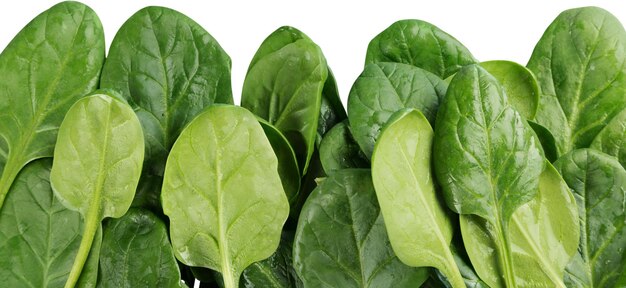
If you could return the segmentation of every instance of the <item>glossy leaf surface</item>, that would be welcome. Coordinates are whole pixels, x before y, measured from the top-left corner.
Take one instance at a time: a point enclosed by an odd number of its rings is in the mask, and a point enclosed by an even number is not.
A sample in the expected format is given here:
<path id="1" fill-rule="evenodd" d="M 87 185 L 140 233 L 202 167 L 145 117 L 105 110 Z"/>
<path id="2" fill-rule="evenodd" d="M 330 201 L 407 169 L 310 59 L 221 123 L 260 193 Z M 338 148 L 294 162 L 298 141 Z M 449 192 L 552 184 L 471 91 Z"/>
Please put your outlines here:
<path id="1" fill-rule="evenodd" d="M 256 262 L 251 265 L 243 272 L 240 283 L 241 287 L 253 288 L 256 287 L 279 288 L 291 288 L 302 287 L 302 283 L 298 277 L 293 267 L 292 252 L 294 231 L 284 231 L 281 240 L 279 247 L 273 255 L 262 261 Z"/>
<path id="2" fill-rule="evenodd" d="M 59 126 L 66 112 L 76 100 L 97 88 L 100 73 L 104 59 L 104 38 L 102 26 L 95 12 L 85 5 L 75 2 L 62 2 L 39 15 L 23 28 L 8 45 L 0 56 L 0 117 L 0 208 L 11 185 L 20 170 L 29 162 L 35 159 L 52 156 Z"/>
<path id="3" fill-rule="evenodd" d="M 601 151 L 612 156 L 616 157 L 623 167 L 626 167 L 626 109 L 625 109 L 612 119 L 596 137 L 591 144 L 591 148 Z"/>
<path id="4" fill-rule="evenodd" d="M 337 170 L 349 168 L 369 168 L 369 162 L 360 150 L 351 133 L 347 121 L 344 121 L 339 123 L 329 131 L 325 135 L 320 144 L 319 153 L 320 160 L 326 174 L 330 173 Z"/>
<path id="5" fill-rule="evenodd" d="M 369 170 L 361 169 L 344 169 L 329 175 L 308 198 L 301 212 L 294 242 L 294 266 L 305 287 L 417 287 L 427 279 L 427 270 L 409 267 L 403 264 L 394 254 L 390 244 L 376 198 Z"/>
<path id="6" fill-rule="evenodd" d="M 415 108 L 421 111 L 431 123 L 434 123 L 438 107 L 446 92 L 447 84 L 435 75 L 425 70 L 410 65 L 397 63 L 377 63 L 367 65 L 352 87 L 348 100 L 348 106 L 350 126 L 356 141 L 366 156 L 370 158 L 376 141 L 384 125 L 392 114 L 404 108 Z"/>

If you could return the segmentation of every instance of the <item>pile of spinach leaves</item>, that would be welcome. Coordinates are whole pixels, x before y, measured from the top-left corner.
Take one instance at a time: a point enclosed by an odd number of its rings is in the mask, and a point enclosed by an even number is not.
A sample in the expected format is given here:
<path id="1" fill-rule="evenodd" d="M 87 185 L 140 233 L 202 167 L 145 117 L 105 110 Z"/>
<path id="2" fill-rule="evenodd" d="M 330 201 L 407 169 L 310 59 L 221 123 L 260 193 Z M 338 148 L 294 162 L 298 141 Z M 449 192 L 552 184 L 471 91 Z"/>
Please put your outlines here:
<path id="1" fill-rule="evenodd" d="M 503 60 L 479 62 L 460 41 L 430 23 L 418 20 L 399 20 L 373 38 L 367 47 L 364 71 L 355 79 L 344 110 L 334 76 L 320 47 L 302 31 L 285 25 L 263 40 L 247 70 L 240 105 L 235 107 L 231 90 L 231 58 L 202 26 L 179 12 L 163 7 L 147 7 L 132 15 L 118 31 L 105 58 L 103 27 L 94 11 L 79 2 L 62 2 L 41 13 L 22 29 L 0 55 L 0 195 L 0 282 L 7 287 L 194 287 L 285 287 L 626 287 L 626 31 L 616 18 L 601 8 L 587 7 L 563 11 L 544 32 L 526 66 Z"/>

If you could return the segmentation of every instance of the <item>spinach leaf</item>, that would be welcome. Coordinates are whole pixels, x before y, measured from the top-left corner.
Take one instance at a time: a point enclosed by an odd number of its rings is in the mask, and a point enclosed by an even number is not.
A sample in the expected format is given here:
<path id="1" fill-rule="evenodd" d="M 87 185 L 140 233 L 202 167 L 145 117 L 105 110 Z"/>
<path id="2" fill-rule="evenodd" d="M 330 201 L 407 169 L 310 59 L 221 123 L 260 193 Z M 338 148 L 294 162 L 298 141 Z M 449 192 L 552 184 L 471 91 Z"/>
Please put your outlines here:
<path id="1" fill-rule="evenodd" d="M 153 181 L 160 182 L 156 177 L 162 177 L 168 153 L 184 126 L 206 107 L 214 103 L 233 103 L 230 79 L 231 62 L 230 58 L 213 37 L 193 20 L 178 12 L 164 7 L 147 7 L 134 14 L 121 27 L 113 40 L 102 74 L 100 87 L 114 89 L 120 92 L 135 110 L 143 127 L 146 144 L 146 154 L 142 178 L 134 206 L 141 205 L 160 210 L 159 196 L 160 186 L 152 188 Z"/>
<path id="2" fill-rule="evenodd" d="M 427 22 L 419 20 L 401 20 L 394 23 L 371 40 L 368 46 L 365 63 L 368 64 L 380 62 L 392 62 L 408 64 L 416 66 L 435 74 L 440 78 L 444 79 L 454 74 L 462 67 L 471 64 L 476 63 L 476 60 L 467 49 L 455 38 L 431 24 Z"/>
<path id="3" fill-rule="evenodd" d="M 508 103 L 505 92 L 496 79 L 478 65 L 469 65 L 460 70 L 451 82 L 446 95 L 439 109 L 433 147 L 434 165 L 437 178 L 443 189 L 445 198 L 449 207 L 458 214 L 472 215 L 489 224 L 493 229 L 488 236 L 494 242 L 493 249 L 498 254 L 497 265 L 507 287 L 516 287 L 516 280 L 514 276 L 513 249 L 509 235 L 510 219 L 515 210 L 535 197 L 538 189 L 539 176 L 543 170 L 544 162 L 539 145 L 526 121 Z M 463 237 L 466 245 L 472 245 Z"/>
<path id="4" fill-rule="evenodd" d="M 336 82 L 333 74 L 329 66 L 328 71 L 328 77 L 326 80 L 322 93 L 320 108 L 320 114 L 317 127 L 316 146 L 319 150 L 323 136 L 331 129 L 339 123 L 348 118 L 340 98 Z"/>
<path id="5" fill-rule="evenodd" d="M 525 119 L 531 120 L 535 117 L 538 105 L 540 93 L 538 83 L 533 73 L 525 67 L 514 62 L 501 60 L 481 62 L 479 65 L 497 79 L 507 95 L 510 103 Z"/>
<path id="6" fill-rule="evenodd" d="M 626 109 L 624 109 L 610 121 L 600 133 L 595 137 L 590 147 L 616 157 L 623 167 L 626 167 Z"/>
<path id="7" fill-rule="evenodd" d="M 347 121 L 343 121 L 334 126 L 324 137 L 321 142 L 319 149 L 319 158 L 326 175 L 334 171 L 347 168 L 368 168 L 370 164 L 366 157 L 362 153 L 358 145 L 353 138 Z"/>
<path id="8" fill-rule="evenodd" d="M 72 287 L 76 282 L 86 260 L 96 232 L 102 220 L 106 217 L 118 218 L 125 214 L 131 204 L 139 178 L 144 154 L 144 142 L 140 123 L 132 109 L 128 105 L 105 94 L 96 94 L 80 99 L 70 108 L 59 129 L 57 144 L 54 153 L 54 161 L 50 174 L 52 188 L 62 204 L 71 209 L 76 210 L 84 217 L 85 228 L 79 250 L 66 283 L 66 287 Z"/>
<path id="9" fill-rule="evenodd" d="M 164 212 L 169 217 L 171 238 L 176 257 L 186 265 L 206 267 L 221 272 L 227 288 L 237 287 L 241 272 L 251 264 L 269 257 L 278 247 L 281 229 L 289 213 L 289 204 L 282 187 L 277 169 L 277 159 L 259 123 L 252 113 L 241 107 L 216 105 L 208 108 L 194 119 L 183 131 L 173 147 L 166 166 L 162 195 Z"/>
<path id="10" fill-rule="evenodd" d="M 258 287 L 271 288 L 292 288 L 303 287 L 302 283 L 298 277 L 293 267 L 292 252 L 294 233 L 293 231 L 284 231 L 282 235 L 280 245 L 274 254 L 268 258 L 262 261 L 256 262 L 249 266 L 242 274 L 240 282 L 240 286 L 250 288 Z"/>
<path id="11" fill-rule="evenodd" d="M 278 162 L 278 171 L 282 185 L 291 206 L 295 205 L 299 196 L 300 182 L 301 178 L 295 153 L 287 140 L 280 131 L 263 119 L 259 118 L 259 122 L 265 133 L 273 150 L 276 155 Z"/>
<path id="12" fill-rule="evenodd" d="M 413 267 L 435 267 L 447 277 L 452 287 L 458 288 L 465 287 L 464 280 L 457 267 L 450 247 L 453 233 L 453 228 L 444 204 L 439 202 L 431 172 L 431 152 L 434 133 L 426 118 L 418 110 L 406 109 L 395 113 L 387 123 L 375 147 L 372 159 L 372 179 L 380 207 L 394 252 L 403 263 Z"/>
<path id="13" fill-rule="evenodd" d="M 518 208 L 511 217 L 509 236 L 513 250 L 513 260 L 516 281 L 520 286 L 537 287 L 566 287 L 563 281 L 565 267 L 578 249 L 579 229 L 578 214 L 575 200 L 566 184 L 557 171 L 547 162 L 546 168 L 540 176 L 538 193 L 535 198 Z M 498 271 L 498 255 L 493 249 L 495 243 L 491 238 L 494 228 L 487 222 L 473 215 L 469 216 L 463 215 L 461 219 L 461 228 L 467 251 L 475 266 L 478 273 L 492 288 L 499 287 L 506 287 Z"/>
<path id="14" fill-rule="evenodd" d="M 296 155 L 302 175 L 306 173 L 315 145 L 323 89 L 328 77 L 328 70 L 325 59 L 319 47 L 301 32 L 291 27 L 281 27 L 265 39 L 252 60 L 245 79 L 242 91 L 241 105 L 267 121 L 281 131 L 289 141 Z"/>
<path id="15" fill-rule="evenodd" d="M 573 192 L 578 205 L 578 211 L 580 219 L 580 244 L 578 252 L 567 266 L 565 281 L 568 287 L 623 287 L 618 285 L 618 279 L 623 276 L 626 269 L 626 206 L 626 171 L 613 157 L 592 149 L 577 149 L 563 156 L 556 161 L 555 165 Z"/>
<path id="16" fill-rule="evenodd" d="M 83 229 L 80 214 L 64 207 L 54 195 L 49 182 L 49 174 L 52 163 L 51 158 L 47 158 L 31 162 L 19 173 L 6 198 L 5 207 L 0 215 L 0 266 L 5 268 L 0 270 L 0 278 L 7 287 L 63 287 L 72 266 L 72 262 L 78 250 Z M 92 282 L 94 285 L 81 285 L 81 287 L 95 287 L 95 280 L 97 276 L 97 256 L 94 261 L 90 261 L 83 270 L 81 277 L 81 282 L 86 284 Z M 92 249 L 92 254 L 100 249 Z M 90 274 L 86 271 L 96 272 Z"/>
<path id="17" fill-rule="evenodd" d="M 166 226 L 158 217 L 146 210 L 132 208 L 122 218 L 109 220 L 103 234 L 103 240 L 100 258 L 100 272 L 99 287 L 181 287 L 180 272 L 169 241 Z"/>
<path id="18" fill-rule="evenodd" d="M 556 161 L 558 157 L 557 147 L 556 145 L 556 141 L 554 137 L 550 131 L 543 126 L 532 121 L 528 120 L 528 124 L 533 130 L 538 139 L 541 144 L 542 149 L 544 153 L 545 158 L 552 162 Z"/>
<path id="19" fill-rule="evenodd" d="M 606 11 L 594 6 L 563 11 L 547 29 L 535 48 L 527 66 L 536 75 L 541 87 L 542 94 L 535 122 L 547 128 L 555 137 L 559 156 L 573 149 L 588 147 L 599 132 L 626 106 L 626 33 L 623 27 L 616 18 Z"/>
<path id="20" fill-rule="evenodd" d="M 36 159 L 52 156 L 58 128 L 67 110 L 79 98 L 96 89 L 100 72 L 104 59 L 104 39 L 102 26 L 98 17 L 88 6 L 75 2 L 62 2 L 52 7 L 35 18 L 19 32 L 0 55 L 0 116 L 0 208 L 18 172 L 28 163 Z"/>
<path id="21" fill-rule="evenodd" d="M 294 242 L 294 266 L 305 287 L 417 287 L 428 278 L 428 270 L 409 267 L 401 263 L 394 254 L 386 234 L 385 228 L 376 198 L 369 169 L 344 169 L 329 175 L 307 199 L 300 216 Z"/>
<path id="22" fill-rule="evenodd" d="M 367 65 L 352 87 L 348 99 L 348 115 L 354 138 L 369 159 L 373 151 L 375 142 L 383 126 L 392 114 L 404 108 L 415 108 L 421 111 L 432 124 L 435 118 L 438 107 L 446 92 L 447 84 L 435 75 L 425 70 L 410 65 L 397 63 L 378 63 Z"/>

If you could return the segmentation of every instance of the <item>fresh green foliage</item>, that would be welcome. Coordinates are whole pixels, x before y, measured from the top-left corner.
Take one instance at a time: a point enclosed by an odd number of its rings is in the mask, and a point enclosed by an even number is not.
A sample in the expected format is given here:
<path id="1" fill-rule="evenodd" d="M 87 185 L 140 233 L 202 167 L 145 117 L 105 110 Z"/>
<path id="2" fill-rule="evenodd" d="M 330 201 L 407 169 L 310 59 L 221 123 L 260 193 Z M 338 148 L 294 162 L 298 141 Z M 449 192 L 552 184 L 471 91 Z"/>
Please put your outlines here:
<path id="1" fill-rule="evenodd" d="M 242 90 L 241 106 L 246 108 L 258 116 L 266 120 L 282 132 L 289 141 L 296 155 L 302 174 L 306 173 L 315 145 L 323 89 L 328 76 L 328 70 L 325 59 L 320 48 L 303 33 L 292 27 L 281 27 L 266 38 L 259 48 L 250 64 Z"/>
<path id="2" fill-rule="evenodd" d="M 509 104 L 503 89 L 494 77 L 478 65 L 470 65 L 460 70 L 451 82 L 438 114 L 433 149 L 434 165 L 437 178 L 443 190 L 449 208 L 460 214 L 472 215 L 489 224 L 492 229 L 487 237 L 494 242 L 493 248 L 498 255 L 497 266 L 507 288 L 517 286 L 514 274 L 513 251 L 509 234 L 509 222 L 515 210 L 535 197 L 538 189 L 538 179 L 544 165 L 539 144 L 523 118 Z M 471 244 L 464 237 L 465 245 Z"/>
<path id="3" fill-rule="evenodd" d="M 102 26 L 98 17 L 88 6 L 75 2 L 62 2 L 39 15 L 21 30 L 0 55 L 0 127 L 0 208 L 15 178 L 23 167 L 32 160 L 52 156 L 59 126 L 67 110 L 79 98 L 96 89 L 104 57 L 104 38 Z"/>
<path id="4" fill-rule="evenodd" d="M 305 287 L 417 287 L 427 279 L 427 270 L 409 267 L 401 263 L 392 251 L 377 201 L 369 169 L 344 169 L 331 174 L 307 199 L 300 216 L 294 242 L 294 266 Z"/>
<path id="5" fill-rule="evenodd" d="M 15 180 L 6 198 L 5 207 L 0 215 L 0 268 L 0 277 L 6 287 L 63 287 L 70 272 L 73 260 L 78 249 L 83 229 L 80 214 L 64 207 L 54 195 L 49 182 L 49 175 L 52 162 L 50 158 L 31 162 L 23 169 Z M 95 280 L 97 276 L 97 254 L 94 261 L 89 261 L 85 268 L 81 277 L 81 283 L 91 282 L 94 284 L 82 287 L 95 287 Z M 85 272 L 89 270 L 96 272 L 91 274 Z M 8 267 L 12 269 L 3 269 Z"/>
<path id="6" fill-rule="evenodd" d="M 302 287 L 302 283 L 298 277 L 293 267 L 292 252 L 294 233 L 293 231 L 286 231 L 282 234 L 280 245 L 274 254 L 265 260 L 254 263 L 247 268 L 242 274 L 240 282 L 240 287 L 253 288 L 257 287 L 274 288 L 297 288 Z"/>
<path id="7" fill-rule="evenodd" d="M 326 174 L 328 174 L 334 171 L 347 168 L 369 168 L 369 162 L 360 150 L 358 145 L 353 138 L 347 121 L 343 121 L 334 126 L 331 130 L 327 132 L 321 142 L 319 149 L 319 157 L 323 168 Z"/>
<path id="8" fill-rule="evenodd" d="M 444 79 L 454 74 L 462 67 L 471 64 L 476 63 L 476 61 L 466 47 L 453 37 L 435 26 L 427 22 L 419 20 L 401 20 L 396 22 L 379 34 L 369 43 L 366 56 L 366 64 L 381 62 L 393 62 L 409 64 L 423 69 L 435 74 L 440 78 Z"/>
<path id="9" fill-rule="evenodd" d="M 523 287 L 566 287 L 563 281 L 565 267 L 577 250 L 579 235 L 579 226 L 577 208 L 574 197 L 561 177 L 550 164 L 546 162 L 546 168 L 539 178 L 539 188 L 537 196 L 516 210 L 512 216 L 510 223 L 509 238 L 514 249 L 512 255 L 516 283 Z M 479 275 L 491 288 L 502 287 L 507 287 L 499 273 L 497 252 L 492 249 L 496 244 L 490 237 L 495 229 L 489 222 L 472 215 L 463 215 L 460 220 L 465 246 L 469 255 L 472 260 Z"/>
<path id="10" fill-rule="evenodd" d="M 329 66 L 328 71 L 328 78 L 327 78 L 323 88 L 320 108 L 320 114 L 318 122 L 317 131 L 316 144 L 319 149 L 320 142 L 327 132 L 341 122 L 348 118 L 340 98 L 336 82 L 333 74 Z"/>
<path id="11" fill-rule="evenodd" d="M 620 276 L 623 283 L 626 266 L 626 205 L 626 171 L 615 158 L 593 149 L 577 149 L 565 155 L 554 163 L 573 192 L 578 205 L 578 211 L 580 219 L 580 245 L 576 254 L 567 267 L 565 280 L 567 287 L 584 287 L 588 288 L 603 287 L 623 287 L 617 283 Z"/>
<path id="12" fill-rule="evenodd" d="M 238 107 L 217 105 L 208 108 L 194 119 L 183 131 L 173 147 L 167 162 L 162 194 L 163 210 L 170 220 L 170 232 L 175 255 L 186 265 L 206 267 L 221 272 L 227 288 L 237 287 L 241 272 L 251 264 L 271 256 L 278 246 L 282 227 L 288 215 L 289 205 L 277 171 L 277 159 L 257 119 L 248 110 Z"/>
<path id="13" fill-rule="evenodd" d="M 352 87 L 348 100 L 348 114 L 351 130 L 357 143 L 366 156 L 370 159 L 376 141 L 384 125 L 392 114 L 404 108 L 415 108 L 421 111 L 431 123 L 434 123 L 436 114 L 440 101 L 446 93 L 447 84 L 435 75 L 425 70 L 410 65 L 397 63 L 378 63 L 367 65 Z"/>
<path id="14" fill-rule="evenodd" d="M 59 129 L 57 144 L 54 151 L 54 160 L 50 175 L 51 186 L 62 204 L 79 212 L 84 218 L 84 231 L 79 250 L 65 287 L 73 287 L 87 258 L 93 240 L 102 220 L 107 217 L 119 218 L 126 213 L 132 201 L 141 171 L 144 153 L 144 142 L 140 123 L 132 109 L 126 104 L 106 94 L 95 94 L 78 100 L 68 111 Z"/>
<path id="15" fill-rule="evenodd" d="M 213 37 L 193 20 L 178 12 L 164 7 L 147 7 L 137 12 L 124 23 L 113 40 L 101 77 L 101 87 L 118 90 L 135 110 L 142 125 L 146 142 L 146 154 L 143 174 L 135 205 L 150 207 L 158 211 L 160 206 L 159 199 L 160 185 L 152 185 L 161 181 L 168 153 L 183 128 L 199 113 L 206 107 L 214 103 L 233 103 L 230 80 L 231 60 Z"/>
<path id="16" fill-rule="evenodd" d="M 548 28 L 536 46 L 527 67 L 535 73 L 541 87 L 540 105 L 536 117 L 536 122 L 547 128 L 555 138 L 559 156 L 573 149 L 588 147 L 599 132 L 622 110 L 626 107 L 626 47 L 626 31 L 616 18 L 606 11 L 594 6 L 563 11 Z"/>
<path id="17" fill-rule="evenodd" d="M 510 103 L 523 117 L 529 120 L 534 119 L 538 105 L 540 93 L 537 81 L 533 73 L 525 67 L 514 62 L 498 60 L 482 62 L 479 65 L 497 79 L 507 95 Z"/>
<path id="18" fill-rule="evenodd" d="M 459 288 L 465 287 L 464 281 L 456 265 L 450 246 L 452 240 L 453 228 L 444 204 L 439 201 L 431 171 L 431 152 L 434 133 L 426 118 L 417 110 L 407 109 L 395 113 L 387 123 L 375 147 L 372 162 L 372 179 L 393 249 L 403 263 L 415 267 L 435 267 L 447 277 L 452 287 Z"/>
<path id="19" fill-rule="evenodd" d="M 596 137 L 591 144 L 591 148 L 595 149 L 616 157 L 623 167 L 626 167 L 626 109 L 624 109 L 608 123 L 605 127 Z"/>
<path id="20" fill-rule="evenodd" d="M 132 208 L 123 217 L 109 221 L 104 230 L 100 258 L 100 270 L 99 287 L 181 287 L 180 272 L 171 247 L 165 224 L 157 217 L 149 211 L 136 208 Z"/>

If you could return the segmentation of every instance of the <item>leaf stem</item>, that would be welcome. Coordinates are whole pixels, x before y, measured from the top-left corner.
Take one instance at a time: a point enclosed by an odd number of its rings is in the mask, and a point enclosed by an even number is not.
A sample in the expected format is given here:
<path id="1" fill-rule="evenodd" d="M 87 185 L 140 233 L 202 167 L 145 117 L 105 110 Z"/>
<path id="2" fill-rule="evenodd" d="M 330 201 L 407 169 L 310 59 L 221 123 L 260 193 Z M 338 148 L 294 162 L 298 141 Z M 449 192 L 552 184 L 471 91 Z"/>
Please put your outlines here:
<path id="1" fill-rule="evenodd" d="M 238 285 L 237 280 L 234 276 L 230 268 L 230 265 L 227 265 L 224 267 L 224 264 L 223 267 L 229 269 L 223 269 L 222 273 L 224 285 L 225 288 L 238 288 Z"/>
<path id="2" fill-rule="evenodd" d="M 445 275 L 448 279 L 448 281 L 453 288 L 464 288 L 466 287 L 464 279 L 461 274 L 460 270 L 459 270 L 455 260 L 450 250 L 449 249 L 444 252 L 447 261 L 449 265 L 445 269 L 446 275 Z"/>
<path id="3" fill-rule="evenodd" d="M 71 288 L 75 286 L 82 272 L 85 263 L 91 250 L 91 246 L 92 246 L 95 235 L 99 226 L 100 218 L 100 209 L 90 209 L 85 220 L 85 228 L 78 252 L 75 259 L 67 281 L 64 288 Z"/>
<path id="4" fill-rule="evenodd" d="M 497 239 L 503 239 L 501 240 L 497 240 L 496 242 L 498 246 L 498 255 L 500 262 L 503 267 L 503 275 L 506 287 L 517 287 L 515 280 L 515 277 L 512 260 L 512 256 L 509 247 L 509 240 L 508 233 L 505 233 L 506 230 L 501 220 L 499 220 L 497 225 L 495 225 L 497 235 Z"/>
<path id="5" fill-rule="evenodd" d="M 15 157 L 11 157 L 11 154 L 10 154 L 5 164 L 4 169 L 0 178 L 0 212 L 4 201 L 11 187 L 21 168 L 19 164 L 20 160 Z"/>

